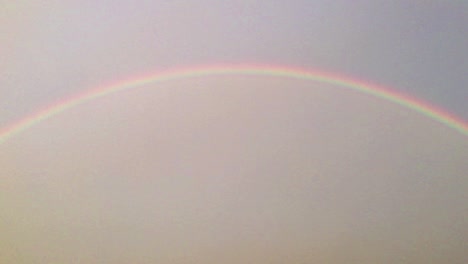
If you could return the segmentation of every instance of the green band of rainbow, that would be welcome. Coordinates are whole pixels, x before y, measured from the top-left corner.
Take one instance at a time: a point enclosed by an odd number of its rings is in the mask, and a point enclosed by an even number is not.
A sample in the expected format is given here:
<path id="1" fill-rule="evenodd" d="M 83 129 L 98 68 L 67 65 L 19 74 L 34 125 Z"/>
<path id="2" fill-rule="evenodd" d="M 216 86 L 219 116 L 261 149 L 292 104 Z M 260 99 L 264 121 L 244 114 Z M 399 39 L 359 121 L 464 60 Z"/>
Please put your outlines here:
<path id="1" fill-rule="evenodd" d="M 468 136 L 468 124 L 445 111 L 421 101 L 383 87 L 348 78 L 342 77 L 332 74 L 293 67 L 270 66 L 260 65 L 214 65 L 212 66 L 206 66 L 163 71 L 155 74 L 150 74 L 140 77 L 132 78 L 93 89 L 81 94 L 62 100 L 43 109 L 0 130 L 0 144 L 35 125 L 69 109 L 90 101 L 120 91 L 140 87 L 145 85 L 179 79 L 207 76 L 234 74 L 284 77 L 316 81 L 336 85 L 368 94 L 392 102 L 420 113 L 458 131 L 463 135 Z"/>

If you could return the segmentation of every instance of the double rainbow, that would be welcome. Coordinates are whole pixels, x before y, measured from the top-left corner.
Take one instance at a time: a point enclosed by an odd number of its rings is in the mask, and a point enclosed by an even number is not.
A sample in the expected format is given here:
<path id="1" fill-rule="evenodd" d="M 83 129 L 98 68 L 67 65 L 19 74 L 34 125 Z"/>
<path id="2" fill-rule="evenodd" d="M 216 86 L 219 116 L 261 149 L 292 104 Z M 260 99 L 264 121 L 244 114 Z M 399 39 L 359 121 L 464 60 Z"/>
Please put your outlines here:
<path id="1" fill-rule="evenodd" d="M 96 88 L 60 101 L 7 126 L 0 131 L 0 144 L 41 122 L 46 120 L 67 110 L 98 98 L 124 90 L 136 88 L 149 84 L 153 84 L 173 80 L 216 75 L 230 75 L 235 74 L 242 75 L 275 76 L 307 80 L 315 81 L 335 85 L 354 90 L 386 100 L 418 112 L 447 126 L 454 129 L 464 135 L 468 137 L 468 124 L 445 111 L 421 101 L 383 87 L 374 85 L 361 81 L 343 77 L 332 74 L 292 67 L 255 65 L 216 65 L 212 66 L 207 66 L 170 70 L 138 77 L 132 78 Z"/>

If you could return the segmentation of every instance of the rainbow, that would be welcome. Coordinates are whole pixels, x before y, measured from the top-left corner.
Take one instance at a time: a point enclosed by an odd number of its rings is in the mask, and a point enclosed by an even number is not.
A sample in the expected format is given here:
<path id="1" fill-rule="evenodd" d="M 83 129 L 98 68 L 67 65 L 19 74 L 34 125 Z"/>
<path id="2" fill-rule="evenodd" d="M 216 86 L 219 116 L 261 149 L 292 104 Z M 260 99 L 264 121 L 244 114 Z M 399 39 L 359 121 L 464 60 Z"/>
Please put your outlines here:
<path id="1" fill-rule="evenodd" d="M 394 103 L 415 111 L 425 116 L 435 120 L 453 129 L 468 137 L 468 124 L 443 110 L 411 97 L 395 91 L 386 88 L 350 78 L 343 77 L 328 73 L 317 71 L 312 71 L 295 67 L 289 67 L 265 65 L 214 65 L 162 71 L 157 73 L 131 78 L 102 86 L 60 101 L 7 126 L 0 131 L 0 144 L 41 122 L 46 120 L 67 110 L 98 98 L 124 90 L 136 88 L 149 84 L 164 82 L 172 80 L 217 75 L 233 75 L 231 74 L 266 76 L 275 76 L 315 81 L 335 85 L 354 90 L 380 98 Z"/>

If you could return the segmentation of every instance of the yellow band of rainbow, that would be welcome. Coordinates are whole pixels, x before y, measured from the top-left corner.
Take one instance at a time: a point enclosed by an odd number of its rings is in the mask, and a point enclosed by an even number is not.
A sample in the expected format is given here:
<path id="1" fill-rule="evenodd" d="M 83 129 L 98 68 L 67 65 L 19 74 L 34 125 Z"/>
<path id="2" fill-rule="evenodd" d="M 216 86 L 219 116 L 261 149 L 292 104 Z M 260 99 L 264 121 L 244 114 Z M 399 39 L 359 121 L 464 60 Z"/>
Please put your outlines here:
<path id="1" fill-rule="evenodd" d="M 98 98 L 124 90 L 140 87 L 149 84 L 153 84 L 173 80 L 216 75 L 230 75 L 234 74 L 266 76 L 274 76 L 291 78 L 315 81 L 339 86 L 357 91 L 377 97 L 397 104 L 420 113 L 425 116 L 435 120 L 453 129 L 468 137 L 468 124 L 462 120 L 441 109 L 411 97 L 383 87 L 370 84 L 365 82 L 318 71 L 313 71 L 295 67 L 291 67 L 264 65 L 213 65 L 211 66 L 203 66 L 162 71 L 157 73 L 132 78 L 96 88 L 60 101 L 7 126 L 0 131 L 0 144 L 37 124 L 69 109 Z"/>

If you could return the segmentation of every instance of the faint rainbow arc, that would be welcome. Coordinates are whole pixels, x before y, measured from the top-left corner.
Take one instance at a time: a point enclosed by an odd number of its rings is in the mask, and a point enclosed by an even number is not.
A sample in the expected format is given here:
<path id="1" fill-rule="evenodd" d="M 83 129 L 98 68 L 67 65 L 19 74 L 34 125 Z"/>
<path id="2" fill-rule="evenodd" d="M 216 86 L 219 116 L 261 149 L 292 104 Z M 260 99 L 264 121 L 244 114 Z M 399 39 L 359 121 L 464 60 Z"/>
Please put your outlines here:
<path id="1" fill-rule="evenodd" d="M 468 136 L 468 124 L 462 120 L 441 109 L 422 101 L 386 88 L 361 81 L 339 76 L 333 74 L 317 71 L 312 71 L 295 67 L 289 67 L 265 65 L 214 65 L 162 71 L 161 72 L 140 77 L 133 78 L 96 88 L 60 101 L 7 126 L 0 131 L 0 144 L 35 125 L 67 110 L 92 100 L 124 90 L 140 87 L 149 84 L 153 84 L 172 80 L 217 75 L 225 75 L 234 74 L 284 77 L 314 81 L 336 85 L 374 96 L 397 104 L 420 113 L 458 131 L 463 135 Z"/>

